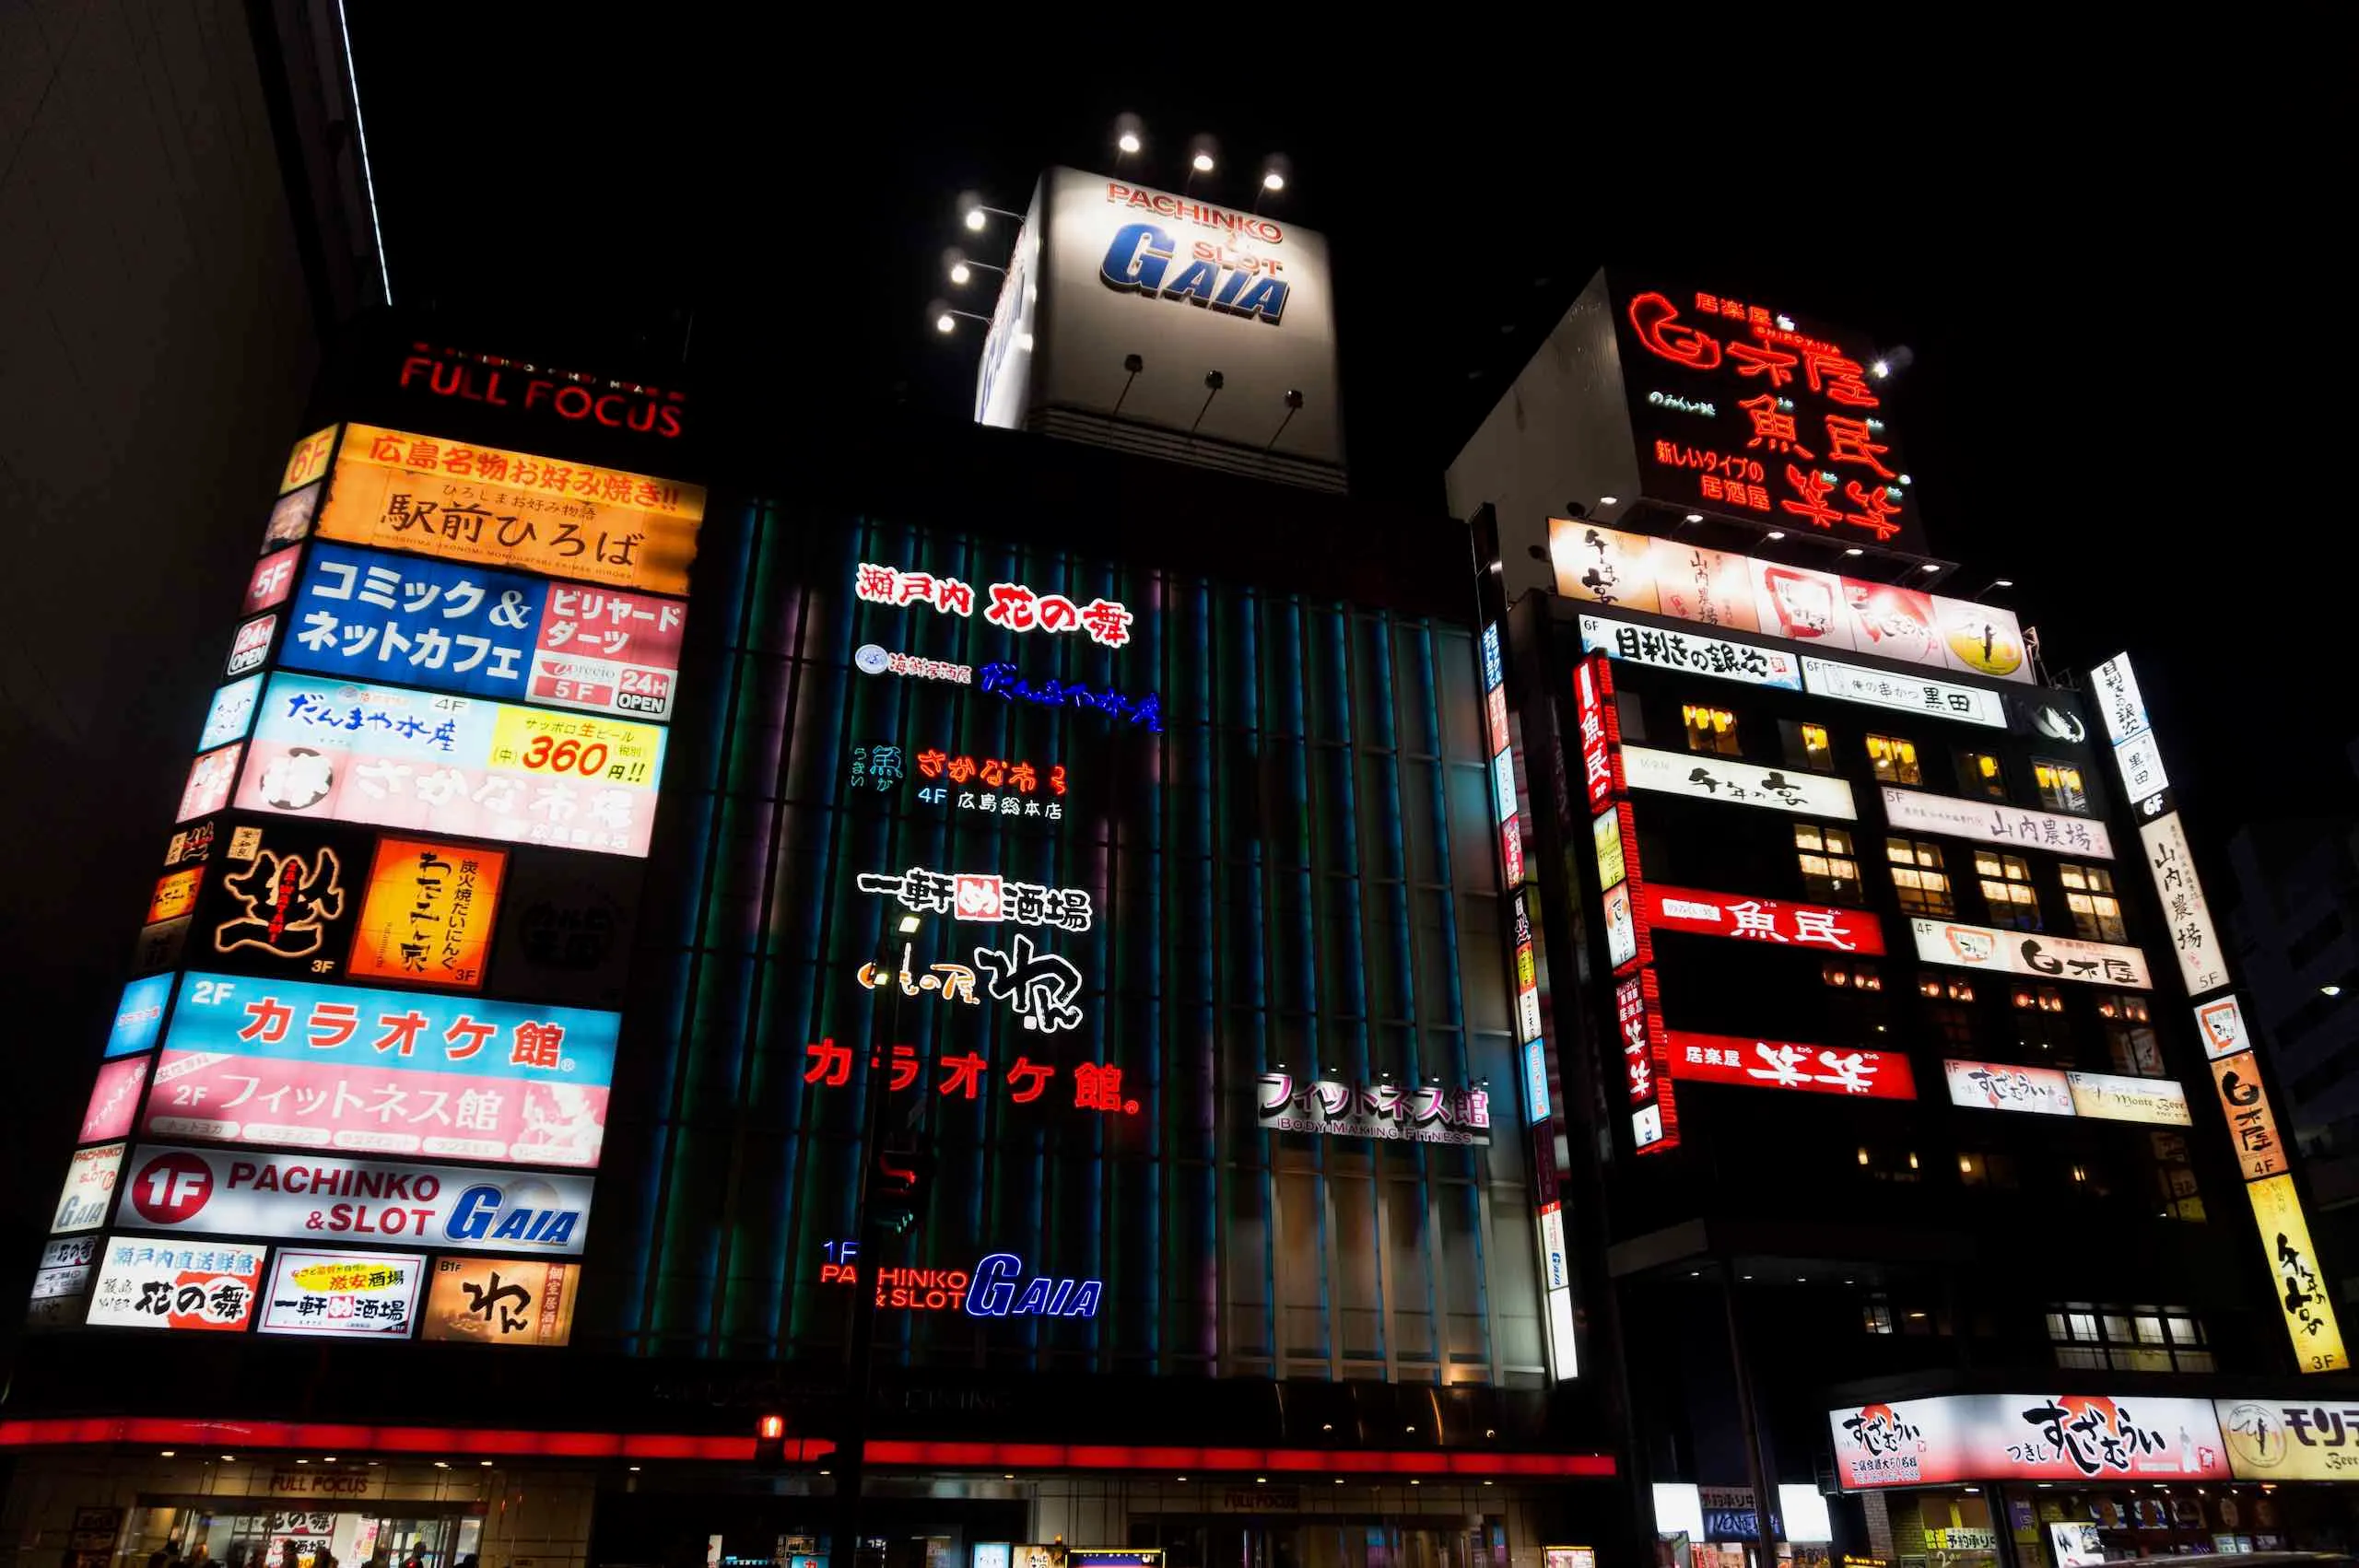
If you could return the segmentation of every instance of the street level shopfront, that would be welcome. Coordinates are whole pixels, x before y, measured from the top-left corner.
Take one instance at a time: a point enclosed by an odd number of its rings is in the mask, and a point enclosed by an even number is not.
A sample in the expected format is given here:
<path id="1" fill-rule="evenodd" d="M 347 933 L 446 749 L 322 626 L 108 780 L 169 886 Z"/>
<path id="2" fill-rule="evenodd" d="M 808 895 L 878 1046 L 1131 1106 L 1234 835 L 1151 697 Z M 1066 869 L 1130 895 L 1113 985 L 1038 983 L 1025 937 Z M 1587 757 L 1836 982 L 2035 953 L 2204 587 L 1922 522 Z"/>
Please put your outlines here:
<path id="1" fill-rule="evenodd" d="M 1866 1551 L 1907 1568 L 2082 1568 L 2099 1562 L 2185 1553 L 2350 1549 L 2359 1512 L 2359 1403 L 2321 1391 L 2299 1401 L 2254 1397 L 2209 1399 L 2128 1394 L 1969 1395 L 1861 1403 L 1828 1412 L 1837 1481 L 1860 1497 Z"/>

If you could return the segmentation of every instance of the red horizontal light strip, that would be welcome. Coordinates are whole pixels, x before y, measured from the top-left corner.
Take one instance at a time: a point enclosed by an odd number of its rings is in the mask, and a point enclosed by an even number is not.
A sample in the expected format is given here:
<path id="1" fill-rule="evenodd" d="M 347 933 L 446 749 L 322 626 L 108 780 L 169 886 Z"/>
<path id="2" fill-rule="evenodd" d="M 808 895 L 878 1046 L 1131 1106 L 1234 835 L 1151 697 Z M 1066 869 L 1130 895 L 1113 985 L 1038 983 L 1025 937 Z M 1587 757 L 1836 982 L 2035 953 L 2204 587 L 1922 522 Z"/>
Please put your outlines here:
<path id="1" fill-rule="evenodd" d="M 1340 1474 L 1504 1476 L 1562 1478 L 1612 1477 L 1617 1470 L 1611 1455 L 1184 1446 L 1180 1445 L 1109 1445 L 895 1440 L 871 1440 L 865 1449 L 870 1465 L 945 1469 L 1225 1471 Z"/>
<path id="2" fill-rule="evenodd" d="M 237 1450 L 386 1453 L 440 1457 L 503 1457 L 698 1460 L 751 1463 L 757 1447 L 753 1437 L 367 1425 L 350 1423 L 206 1421 L 145 1417 L 92 1417 L 0 1420 L 0 1448 L 129 1445 Z M 1611 1455 L 1042 1444 L 876 1439 L 865 1445 L 868 1463 L 881 1467 L 996 1469 L 1151 1470 L 1561 1478 L 1612 1477 L 1617 1469 Z M 789 1438 L 782 1456 L 789 1463 L 812 1463 L 834 1454 L 836 1445 L 824 1438 Z"/>
<path id="3" fill-rule="evenodd" d="M 756 1441 L 750 1436 L 509 1430 L 460 1427 L 376 1426 L 352 1423 L 214 1421 L 135 1417 L 0 1420 L 0 1448 L 81 1445 L 129 1445 L 364 1454 L 389 1453 L 441 1457 L 503 1457 L 753 1461 Z M 821 1439 L 789 1439 L 788 1459 L 807 1463 L 833 1453 L 835 1445 Z"/>

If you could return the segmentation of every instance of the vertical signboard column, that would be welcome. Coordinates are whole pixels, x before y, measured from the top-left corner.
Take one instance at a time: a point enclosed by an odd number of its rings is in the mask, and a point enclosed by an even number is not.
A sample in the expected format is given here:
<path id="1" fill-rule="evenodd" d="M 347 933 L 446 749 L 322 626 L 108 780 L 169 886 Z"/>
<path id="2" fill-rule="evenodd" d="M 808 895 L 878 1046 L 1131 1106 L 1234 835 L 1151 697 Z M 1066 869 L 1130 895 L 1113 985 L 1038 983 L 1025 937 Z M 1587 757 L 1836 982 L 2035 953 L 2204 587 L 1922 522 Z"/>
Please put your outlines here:
<path id="1" fill-rule="evenodd" d="M 1526 885 L 1524 845 L 1517 780 L 1520 770 L 1505 686 L 1500 626 L 1491 622 L 1483 628 L 1480 649 L 1503 883 L 1511 907 L 1516 1030 L 1541 1257 L 1545 1329 L 1552 1376 L 1560 1381 L 1576 1376 L 1579 1369 L 1570 1258 L 1555 1154 L 1556 1129 L 1550 1092 L 1551 1052 L 1543 1022 L 1535 932 L 1537 889 Z"/>
<path id="2" fill-rule="evenodd" d="M 1635 1148 L 1639 1154 L 1669 1152 L 1681 1142 L 1667 1033 L 1662 1019 L 1634 816 L 1627 792 L 1609 657 L 1597 653 L 1574 667 L 1586 804 L 1590 813 L 1601 894 L 1602 927 L 1615 989 L 1615 1011 Z"/>
<path id="3" fill-rule="evenodd" d="M 561 1345 L 568 1339 L 612 1080 L 628 936 L 661 777 L 702 492 L 694 486 L 356 424 L 320 431 L 296 445 L 271 509 L 220 686 L 207 710 L 41 1265 L 30 1314 L 33 1324 Z"/>
<path id="4" fill-rule="evenodd" d="M 2159 902 L 2214 1082 L 2271 1274 L 2271 1293 L 2280 1305 L 2300 1369 L 2305 1373 L 2346 1370 L 2350 1364 L 2334 1311 L 2326 1272 L 2317 1254 L 2228 967 L 2196 868 L 2134 671 L 2126 652 L 2097 666 L 2092 678 Z"/>

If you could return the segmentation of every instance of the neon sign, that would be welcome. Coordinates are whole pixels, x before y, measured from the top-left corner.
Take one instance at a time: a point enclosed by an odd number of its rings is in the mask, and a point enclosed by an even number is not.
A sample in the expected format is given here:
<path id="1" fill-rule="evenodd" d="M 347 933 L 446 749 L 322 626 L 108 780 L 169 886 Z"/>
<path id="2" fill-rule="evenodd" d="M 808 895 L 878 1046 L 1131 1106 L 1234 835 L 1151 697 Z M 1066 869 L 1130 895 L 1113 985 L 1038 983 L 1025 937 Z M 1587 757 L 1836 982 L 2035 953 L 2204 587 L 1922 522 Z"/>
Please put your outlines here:
<path id="1" fill-rule="evenodd" d="M 1097 598 L 1085 606 L 1062 594 L 1042 593 L 1018 583 L 996 582 L 990 585 L 982 618 L 1009 631 L 1082 632 L 1103 646 L 1118 648 L 1127 645 L 1133 615 L 1121 603 Z M 972 586 L 959 579 L 863 562 L 856 568 L 854 594 L 860 601 L 899 607 L 925 604 L 939 613 L 972 617 L 977 595 Z"/>
<path id="2" fill-rule="evenodd" d="M 980 667 L 978 685 L 981 692 L 1012 702 L 1022 702 L 1046 707 L 1093 709 L 1155 732 L 1163 731 L 1158 693 L 1150 692 L 1135 698 L 1110 686 L 1099 688 L 1084 682 L 1066 682 L 1052 678 L 1038 684 L 1023 679 L 1013 663 L 993 661 Z"/>
<path id="3" fill-rule="evenodd" d="M 883 1267 L 874 1270 L 875 1304 L 879 1308 L 910 1311 L 960 1311 L 980 1317 L 1032 1316 L 1096 1317 L 1105 1288 L 1101 1280 L 1032 1275 L 1025 1260 L 1014 1253 L 997 1252 L 983 1256 L 971 1270 Z M 819 1282 L 855 1285 L 860 1276 L 857 1241 L 825 1241 Z"/>
<path id="4" fill-rule="evenodd" d="M 1677 1079 L 1894 1099 L 1915 1099 L 1915 1085 L 1906 1054 L 1676 1031 L 1669 1034 L 1671 1070 Z"/>
<path id="5" fill-rule="evenodd" d="M 1736 515 L 1871 539 L 1908 550 L 1922 548 L 1910 476 L 1884 419 L 1874 356 L 1799 329 L 1790 318 L 1713 293 L 1614 289 L 1614 326 L 1625 378 L 1625 394 L 1649 494 L 1677 504 L 1714 504 Z M 1643 373 L 1656 385 L 1643 389 L 1635 379 Z"/>
<path id="6" fill-rule="evenodd" d="M 874 675 L 886 673 L 972 685 L 975 674 L 973 666 L 915 657 L 872 643 L 863 645 L 854 651 L 853 666 L 865 674 Z"/>
<path id="7" fill-rule="evenodd" d="M 855 882 L 860 892 L 891 896 L 907 908 L 919 913 L 947 913 L 961 920 L 1008 921 L 1029 926 L 1049 926 L 1077 932 L 1090 930 L 1094 912 L 1086 890 L 1055 888 L 1011 880 L 997 875 L 945 873 L 913 867 L 903 873 L 859 873 Z"/>
<path id="8" fill-rule="evenodd" d="M 1262 1129 L 1438 1143 L 1487 1146 L 1490 1121 L 1486 1089 L 1446 1090 L 1438 1085 L 1415 1086 L 1353 1084 L 1321 1079 L 1299 1085 L 1285 1072 L 1261 1073 L 1257 1106 Z"/>
<path id="9" fill-rule="evenodd" d="M 1111 1115 L 1137 1116 L 1142 1108 L 1137 1098 L 1125 1098 L 1122 1092 L 1123 1069 L 1112 1064 L 1080 1062 L 1073 1065 L 1073 1108 Z M 851 1084 L 855 1047 L 827 1037 L 805 1045 L 806 1062 L 803 1082 L 823 1088 L 841 1088 Z M 956 1056 L 944 1055 L 935 1064 L 944 1073 L 934 1088 L 939 1097 L 978 1100 L 983 1075 L 992 1064 L 982 1055 L 970 1050 Z M 1010 1104 L 1027 1105 L 1042 1100 L 1060 1069 L 1052 1063 L 1035 1063 L 1020 1054 L 1003 1076 Z M 887 1093 L 905 1093 L 915 1087 L 925 1065 L 912 1044 L 897 1043 L 890 1046 Z M 872 1069 L 886 1070 L 888 1062 L 884 1051 L 871 1050 L 867 1062 Z"/>

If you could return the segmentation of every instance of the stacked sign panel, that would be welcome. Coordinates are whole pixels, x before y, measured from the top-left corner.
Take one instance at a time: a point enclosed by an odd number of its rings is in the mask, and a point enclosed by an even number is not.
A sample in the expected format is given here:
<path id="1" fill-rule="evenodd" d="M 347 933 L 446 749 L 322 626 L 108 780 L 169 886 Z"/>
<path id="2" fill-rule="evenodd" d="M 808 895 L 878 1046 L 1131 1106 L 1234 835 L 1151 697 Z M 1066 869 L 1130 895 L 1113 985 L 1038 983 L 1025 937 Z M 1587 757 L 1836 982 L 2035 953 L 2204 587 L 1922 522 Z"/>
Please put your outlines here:
<path id="1" fill-rule="evenodd" d="M 1539 889 L 1526 885 L 1523 833 L 1517 780 L 1519 757 L 1505 685 L 1501 627 L 1491 622 L 1483 628 L 1480 650 L 1487 743 L 1491 749 L 1495 813 L 1499 825 L 1500 866 L 1510 906 L 1516 1031 L 1528 1141 L 1534 1167 L 1534 1211 L 1539 1228 L 1545 1327 L 1552 1375 L 1562 1381 L 1579 1373 L 1571 1262 L 1555 1154 L 1557 1128 L 1551 1091 L 1551 1071 L 1555 1057 L 1543 1021 L 1540 955 L 1535 930 Z"/>
<path id="2" fill-rule="evenodd" d="M 669 480 L 358 424 L 309 436 L 291 454 L 152 887 L 36 1282 L 34 1324 L 542 1345 L 566 1342 L 606 1123 L 627 932 L 661 782 L 702 491 Z"/>
<path id="3" fill-rule="evenodd" d="M 2140 841 L 2212 1075 L 2269 1270 L 2270 1293 L 2281 1308 L 2301 1372 L 2344 1371 L 2350 1363 L 2332 1304 L 2328 1276 L 2316 1249 L 2233 981 L 2161 759 L 2143 694 L 2126 652 L 2098 665 L 2091 676 L 2127 797 L 2140 824 Z"/>

